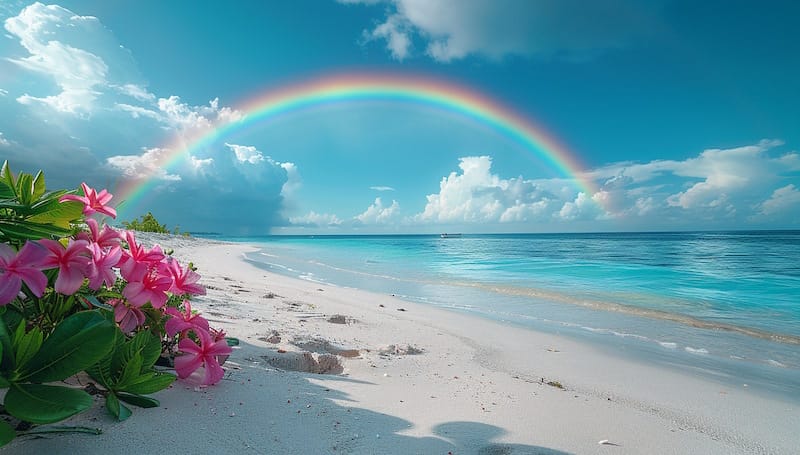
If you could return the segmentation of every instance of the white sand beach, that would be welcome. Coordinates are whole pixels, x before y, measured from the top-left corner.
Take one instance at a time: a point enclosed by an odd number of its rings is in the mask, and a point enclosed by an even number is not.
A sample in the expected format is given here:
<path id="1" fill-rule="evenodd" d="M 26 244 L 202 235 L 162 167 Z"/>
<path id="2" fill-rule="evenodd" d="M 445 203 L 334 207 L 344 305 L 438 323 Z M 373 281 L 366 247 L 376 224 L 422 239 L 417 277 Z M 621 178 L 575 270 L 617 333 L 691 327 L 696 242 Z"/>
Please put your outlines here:
<path id="1" fill-rule="evenodd" d="M 209 294 L 192 302 L 213 324 L 241 341 L 225 364 L 226 376 L 218 385 L 201 389 L 179 381 L 157 395 L 162 407 L 135 410 L 131 418 L 120 424 L 107 415 L 99 396 L 95 408 L 62 424 L 102 428 L 102 435 L 58 434 L 20 437 L 2 451 L 11 454 L 233 453 L 242 454 L 674 454 L 793 454 L 800 448 L 800 410 L 796 405 L 758 394 L 743 384 L 735 387 L 672 370 L 623 359 L 567 338 L 512 327 L 455 312 L 402 301 L 393 297 L 284 277 L 262 270 L 242 259 L 250 246 L 143 234 L 141 240 L 175 249 L 177 258 L 195 263 Z"/>

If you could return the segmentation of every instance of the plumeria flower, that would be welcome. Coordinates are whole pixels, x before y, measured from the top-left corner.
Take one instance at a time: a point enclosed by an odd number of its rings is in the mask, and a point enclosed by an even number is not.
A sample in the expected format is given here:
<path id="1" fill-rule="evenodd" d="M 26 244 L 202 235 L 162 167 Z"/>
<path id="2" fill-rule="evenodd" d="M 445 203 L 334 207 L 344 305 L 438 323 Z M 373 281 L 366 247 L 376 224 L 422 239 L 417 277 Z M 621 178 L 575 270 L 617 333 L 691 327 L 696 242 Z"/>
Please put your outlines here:
<path id="1" fill-rule="evenodd" d="M 86 221 L 89 228 L 89 233 L 81 232 L 78 238 L 83 238 L 88 241 L 98 244 L 101 248 L 109 248 L 120 245 L 121 241 L 121 234 L 109 226 L 104 223 L 102 230 L 101 230 L 97 221 L 89 217 Z"/>
<path id="2" fill-rule="evenodd" d="M 164 312 L 172 317 L 166 322 L 165 329 L 169 337 L 173 337 L 180 332 L 184 334 L 189 330 L 197 328 L 207 331 L 209 330 L 209 325 L 207 320 L 198 314 L 193 314 L 189 300 L 184 300 L 183 304 L 184 308 L 184 312 L 180 312 L 177 308 L 169 307 Z"/>
<path id="3" fill-rule="evenodd" d="M 107 302 L 114 307 L 114 312 L 115 320 L 123 332 L 128 333 L 134 330 L 145 322 L 145 314 L 139 308 L 128 305 L 121 299 L 112 299 Z"/>
<path id="4" fill-rule="evenodd" d="M 0 305 L 5 305 L 11 302 L 20 293 L 23 281 L 31 291 L 37 298 L 42 296 L 47 285 L 47 279 L 42 270 L 42 264 L 49 254 L 48 250 L 36 242 L 29 241 L 17 252 L 6 243 L 0 243 Z"/>
<path id="5" fill-rule="evenodd" d="M 84 240 L 78 240 L 70 239 L 66 248 L 58 241 L 43 238 L 40 243 L 51 252 L 42 265 L 47 269 L 54 268 L 59 268 L 58 276 L 55 283 L 55 288 L 56 292 L 66 295 L 71 295 L 75 293 L 83 283 L 84 278 L 90 274 L 91 254 L 88 247 L 88 243 Z"/>
<path id="6" fill-rule="evenodd" d="M 94 243 L 89 246 L 92 256 L 88 276 L 90 289 L 97 290 L 105 283 L 109 288 L 115 284 L 116 280 L 116 274 L 113 269 L 118 263 L 122 255 L 122 249 L 118 246 L 114 246 L 105 252 L 98 243 Z"/>
<path id="7" fill-rule="evenodd" d="M 132 231 L 127 231 L 125 235 L 128 245 L 128 250 L 123 253 L 123 257 L 119 265 L 122 276 L 128 281 L 136 281 L 138 277 L 146 273 L 150 266 L 161 263 L 165 257 L 164 253 L 159 245 L 155 245 L 152 249 L 148 250 L 136 242 L 135 235 Z"/>
<path id="8" fill-rule="evenodd" d="M 230 354 L 232 350 L 224 340 L 214 341 L 208 331 L 200 329 L 194 330 L 200 341 L 199 345 L 189 338 L 184 338 L 180 341 L 178 346 L 183 355 L 176 357 L 174 361 L 175 366 L 175 370 L 179 378 L 187 378 L 200 367 L 204 367 L 204 375 L 201 383 L 204 385 L 213 385 L 223 378 L 224 372 L 218 361 L 217 356 L 225 356 Z"/>
<path id="9" fill-rule="evenodd" d="M 96 212 L 115 218 L 117 214 L 115 209 L 107 205 L 113 196 L 104 189 L 97 193 L 95 189 L 90 188 L 85 182 L 81 184 L 84 193 L 83 197 L 76 195 L 68 194 L 61 197 L 58 202 L 71 201 L 80 202 L 84 204 L 83 215 L 90 216 Z"/>
<path id="10" fill-rule="evenodd" d="M 206 291 L 204 287 L 195 283 L 202 277 L 200 275 L 189 268 L 183 269 L 176 259 L 169 258 L 168 263 L 168 267 L 173 279 L 173 284 L 169 291 L 172 293 L 178 295 L 188 294 L 197 295 L 205 295 Z"/>
<path id="11" fill-rule="evenodd" d="M 166 293 L 172 285 L 172 277 L 164 264 L 159 264 L 154 266 L 150 266 L 142 275 L 133 277 L 124 288 L 122 294 L 133 306 L 140 307 L 149 301 L 154 308 L 158 309 L 164 306 L 168 298 Z"/>

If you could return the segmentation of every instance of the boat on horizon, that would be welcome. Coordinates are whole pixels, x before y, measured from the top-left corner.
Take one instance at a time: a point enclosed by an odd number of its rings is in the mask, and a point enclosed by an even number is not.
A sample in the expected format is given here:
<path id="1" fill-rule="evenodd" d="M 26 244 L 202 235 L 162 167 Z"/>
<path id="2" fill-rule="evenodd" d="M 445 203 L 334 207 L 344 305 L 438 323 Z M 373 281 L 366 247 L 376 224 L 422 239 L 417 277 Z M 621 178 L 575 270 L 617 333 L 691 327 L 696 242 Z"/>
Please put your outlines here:
<path id="1" fill-rule="evenodd" d="M 442 238 L 461 238 L 463 234 L 459 233 L 441 233 L 440 236 Z"/>

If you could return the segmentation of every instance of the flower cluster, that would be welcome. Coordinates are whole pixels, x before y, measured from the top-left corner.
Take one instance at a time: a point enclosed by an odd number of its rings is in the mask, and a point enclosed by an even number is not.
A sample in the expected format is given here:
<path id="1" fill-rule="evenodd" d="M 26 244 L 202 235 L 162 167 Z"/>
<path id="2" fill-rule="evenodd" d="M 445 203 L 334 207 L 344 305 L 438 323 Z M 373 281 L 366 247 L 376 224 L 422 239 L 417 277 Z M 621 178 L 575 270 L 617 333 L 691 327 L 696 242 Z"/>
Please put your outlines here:
<path id="1" fill-rule="evenodd" d="M 186 378 L 202 367 L 205 371 L 201 382 L 207 386 L 218 382 L 224 374 L 219 362 L 232 352 L 222 332 L 211 329 L 206 319 L 192 312 L 188 297 L 205 294 L 205 288 L 198 284 L 200 277 L 191 267 L 182 265 L 157 245 L 149 249 L 139 244 L 133 231 L 118 231 L 89 217 L 97 213 L 116 218 L 116 211 L 108 205 L 113 196 L 105 190 L 98 192 L 83 182 L 83 196 L 68 194 L 60 197 L 59 202 L 73 201 L 82 203 L 87 229 L 69 238 L 29 240 L 17 251 L 8 244 L 0 243 L 0 308 L 17 299 L 26 299 L 24 284 L 31 295 L 40 298 L 45 292 L 49 281 L 45 273 L 54 269 L 57 275 L 53 288 L 55 292 L 64 296 L 72 296 L 85 287 L 93 291 L 104 289 L 116 297 L 108 298 L 105 303 L 113 308 L 114 318 L 123 333 L 130 334 L 138 330 L 158 328 L 166 318 L 162 339 L 174 341 L 178 337 L 179 356 L 175 358 L 175 369 L 179 378 Z"/>

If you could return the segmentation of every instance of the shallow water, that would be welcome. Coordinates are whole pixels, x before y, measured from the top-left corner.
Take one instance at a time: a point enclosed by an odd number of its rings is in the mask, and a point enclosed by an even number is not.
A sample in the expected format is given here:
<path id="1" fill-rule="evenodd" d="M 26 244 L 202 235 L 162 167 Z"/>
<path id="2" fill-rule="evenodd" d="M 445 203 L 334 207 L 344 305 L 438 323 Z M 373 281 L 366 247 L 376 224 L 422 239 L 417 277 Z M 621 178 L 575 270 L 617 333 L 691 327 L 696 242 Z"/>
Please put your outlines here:
<path id="1" fill-rule="evenodd" d="M 276 272 L 314 281 L 396 295 L 405 299 L 471 313 L 503 322 L 576 337 L 613 351 L 705 375 L 732 384 L 743 384 L 794 397 L 800 392 L 800 263 L 800 231 L 762 232 L 472 235 L 442 240 L 439 236 L 277 236 L 254 238 L 226 238 L 261 245 L 262 251 L 249 255 L 250 261 Z"/>

